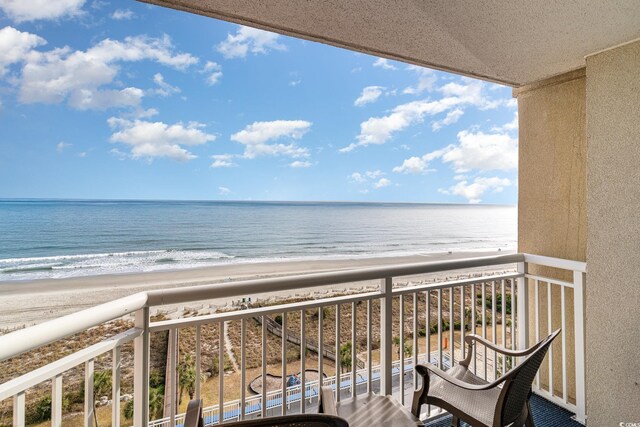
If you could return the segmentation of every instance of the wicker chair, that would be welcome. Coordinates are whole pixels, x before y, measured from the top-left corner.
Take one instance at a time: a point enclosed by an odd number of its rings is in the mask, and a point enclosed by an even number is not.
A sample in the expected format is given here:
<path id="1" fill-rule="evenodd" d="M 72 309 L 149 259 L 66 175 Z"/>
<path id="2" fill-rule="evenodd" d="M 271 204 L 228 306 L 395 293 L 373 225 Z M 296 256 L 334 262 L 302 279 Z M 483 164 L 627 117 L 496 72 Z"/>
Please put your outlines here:
<path id="1" fill-rule="evenodd" d="M 461 420 L 474 427 L 501 427 L 507 425 L 534 427 L 529 401 L 532 382 L 552 342 L 562 330 L 558 329 L 542 341 L 530 348 L 522 351 L 511 351 L 495 345 L 476 335 L 468 335 L 465 339 L 468 349 L 467 358 L 446 372 L 430 364 L 416 366 L 416 371 L 423 377 L 422 388 L 415 393 L 412 408 L 412 413 L 418 417 L 422 404 L 435 405 L 453 414 L 452 426 L 458 427 Z M 469 367 L 477 341 L 485 346 L 485 351 L 490 349 L 507 356 L 526 357 L 520 364 L 496 380 L 490 383 L 476 376 Z"/>
<path id="2" fill-rule="evenodd" d="M 204 427 L 202 401 L 202 399 L 195 399 L 189 401 L 185 415 L 185 419 L 183 427 Z"/>

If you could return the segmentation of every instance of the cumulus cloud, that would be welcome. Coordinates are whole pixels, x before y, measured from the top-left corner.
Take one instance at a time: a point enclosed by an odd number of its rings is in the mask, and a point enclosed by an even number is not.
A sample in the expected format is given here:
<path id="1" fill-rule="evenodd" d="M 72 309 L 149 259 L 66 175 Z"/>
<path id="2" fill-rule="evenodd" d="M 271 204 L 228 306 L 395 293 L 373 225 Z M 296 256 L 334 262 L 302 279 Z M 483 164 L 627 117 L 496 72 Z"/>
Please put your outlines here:
<path id="1" fill-rule="evenodd" d="M 436 101 L 423 101 L 415 101 L 397 106 L 392 111 L 389 115 L 381 117 L 372 117 L 360 124 L 360 133 L 357 138 L 358 143 L 353 143 L 339 150 L 342 152 L 349 152 L 360 146 L 366 146 L 372 144 L 382 144 L 391 138 L 393 134 L 406 128 L 409 126 L 422 121 L 425 115 L 433 115 L 445 111 L 449 106 L 448 102 Z"/>
<path id="2" fill-rule="evenodd" d="M 220 155 L 214 155 L 210 157 L 214 160 L 211 165 L 212 168 L 225 168 L 238 166 L 233 161 L 234 156 L 230 154 L 222 154 Z"/>
<path id="3" fill-rule="evenodd" d="M 135 106 L 139 105 L 144 94 L 143 90 L 134 87 L 131 87 L 120 90 L 114 90 L 110 89 L 102 90 L 95 90 L 84 88 L 80 88 L 72 92 L 69 97 L 68 102 L 71 107 L 80 110 L 104 110 L 113 107 L 122 107 Z"/>
<path id="4" fill-rule="evenodd" d="M 105 39 L 85 51 L 74 51 L 68 47 L 59 48 L 46 52 L 31 51 L 22 58 L 24 65 L 21 76 L 18 80 L 19 89 L 18 100 L 23 103 L 60 103 L 66 101 L 74 108 L 83 109 L 104 109 L 113 107 L 134 106 L 139 104 L 145 92 L 132 86 L 124 89 L 104 87 L 114 83 L 119 71 L 119 63 L 147 60 L 180 70 L 184 70 L 199 60 L 188 53 L 176 53 L 168 36 L 152 38 L 146 36 L 126 37 L 123 41 Z"/>
<path id="5" fill-rule="evenodd" d="M 355 182 L 360 183 L 366 182 L 366 178 L 360 173 L 358 172 L 354 172 L 348 177 Z"/>
<path id="6" fill-rule="evenodd" d="M 154 83 L 159 87 L 151 91 L 152 93 L 162 97 L 167 97 L 173 94 L 180 93 L 181 89 L 178 87 L 172 85 L 165 81 L 164 76 L 160 73 L 156 73 L 153 78 Z"/>
<path id="7" fill-rule="evenodd" d="M 116 9 L 111 16 L 112 19 L 117 20 L 130 20 L 134 18 L 135 18 L 135 16 L 134 12 L 129 9 Z"/>
<path id="8" fill-rule="evenodd" d="M 420 94 L 426 91 L 432 91 L 437 80 L 436 74 L 433 70 L 426 68 L 413 65 L 409 65 L 407 69 L 416 73 L 418 77 L 418 81 L 414 86 L 410 86 L 404 89 L 403 92 L 405 94 Z"/>
<path id="9" fill-rule="evenodd" d="M 392 182 L 388 179 L 386 178 L 382 178 L 375 183 L 374 184 L 374 188 L 378 189 L 389 186 L 391 183 Z"/>
<path id="10" fill-rule="evenodd" d="M 374 171 L 359 172 L 355 172 L 348 176 L 347 178 L 351 181 L 358 184 L 362 184 L 367 186 L 371 186 L 375 189 L 383 188 L 391 184 L 391 180 L 382 177 L 386 174 L 379 170 L 372 170 Z M 364 193 L 368 193 L 367 189 L 360 191 Z"/>
<path id="11" fill-rule="evenodd" d="M 389 60 L 385 58 L 379 58 L 373 63 L 373 67 L 382 68 L 382 69 L 391 70 L 396 70 L 397 68 L 389 62 Z"/>
<path id="12" fill-rule="evenodd" d="M 298 146 L 294 141 L 287 144 L 270 142 L 282 139 L 297 140 L 301 139 L 308 131 L 313 123 L 301 120 L 277 120 L 265 122 L 255 122 L 247 126 L 242 130 L 232 135 L 231 140 L 241 143 L 245 146 L 243 157 L 248 158 L 253 158 L 264 155 L 269 156 L 281 155 L 295 158 L 300 157 L 309 157 L 309 149 Z"/>
<path id="13" fill-rule="evenodd" d="M 165 157 L 180 161 L 187 161 L 197 157 L 182 146 L 195 146 L 204 144 L 210 141 L 214 141 L 216 137 L 203 131 L 204 125 L 196 122 L 190 122 L 185 126 L 182 122 L 171 125 L 160 122 L 154 122 L 139 120 L 132 120 L 113 117 L 108 119 L 108 123 L 114 131 L 110 138 L 112 143 L 123 143 L 130 147 L 132 158 L 145 158 L 150 160 L 154 158 Z"/>
<path id="14" fill-rule="evenodd" d="M 366 86 L 362 91 L 360 96 L 355 100 L 354 105 L 357 106 L 362 106 L 367 104 L 375 102 L 383 93 L 384 87 L 378 86 Z"/>
<path id="15" fill-rule="evenodd" d="M 449 146 L 440 156 L 443 163 L 450 163 L 456 172 L 463 173 L 472 169 L 485 171 L 490 170 L 509 170 L 516 169 L 518 164 L 518 140 L 505 133 L 494 133 L 486 134 L 482 132 L 473 132 L 465 130 L 458 133 L 458 144 Z"/>
<path id="16" fill-rule="evenodd" d="M 504 189 L 512 184 L 510 180 L 506 178 L 492 177 L 476 177 L 472 183 L 465 180 L 460 181 L 447 189 L 439 189 L 438 191 L 444 194 L 460 196 L 466 198 L 469 203 L 475 204 L 481 202 L 481 198 L 487 191 L 491 191 L 495 193 L 503 191 Z"/>
<path id="17" fill-rule="evenodd" d="M 387 116 L 377 117 L 372 117 L 361 123 L 357 141 L 341 149 L 340 152 L 349 152 L 359 147 L 375 144 L 384 144 L 396 133 L 416 124 L 423 122 L 426 116 L 433 116 L 443 113 L 462 109 L 468 106 L 474 106 L 481 109 L 497 108 L 503 101 L 490 99 L 484 93 L 483 89 L 485 84 L 479 81 L 464 80 L 467 84 L 449 82 L 438 90 L 445 96 L 436 100 L 420 100 L 398 105 Z M 445 125 L 445 121 L 451 122 L 460 118 L 461 112 L 456 112 L 447 117 L 437 126 Z"/>
<path id="18" fill-rule="evenodd" d="M 215 85 L 219 82 L 223 75 L 222 71 L 222 67 L 217 63 L 212 61 L 207 61 L 202 71 L 202 73 L 206 74 L 207 76 L 205 80 L 207 84 L 211 85 Z"/>
<path id="19" fill-rule="evenodd" d="M 0 3 L 0 9 L 12 20 L 18 23 L 39 20 L 51 20 L 66 17 L 73 17 L 81 14 L 85 0 L 24 0 L 2 0 Z"/>
<path id="20" fill-rule="evenodd" d="M 439 90 L 446 98 L 455 98 L 459 100 L 459 104 L 463 104 L 472 105 L 482 110 L 484 110 L 496 108 L 505 102 L 503 99 L 492 99 L 485 94 L 486 83 L 477 80 L 463 79 L 466 84 L 463 84 L 455 82 L 450 82 L 442 86 Z"/>
<path id="21" fill-rule="evenodd" d="M 419 174 L 428 172 L 430 162 L 439 158 L 443 163 L 449 163 L 458 174 L 473 170 L 483 171 L 496 170 L 511 170 L 517 168 L 518 158 L 518 140 L 505 133 L 494 133 L 486 134 L 480 131 L 474 132 L 464 130 L 457 134 L 458 143 L 447 146 L 441 149 L 430 152 L 421 157 L 414 156 L 405 160 L 402 165 L 393 168 L 393 172 L 409 174 Z"/>
<path id="22" fill-rule="evenodd" d="M 231 193 L 231 191 L 228 187 L 220 186 L 219 188 L 218 186 L 219 195 L 227 195 Z"/>
<path id="23" fill-rule="evenodd" d="M 435 159 L 442 156 L 442 154 L 449 148 L 446 148 L 441 150 L 437 150 L 420 157 L 416 156 L 411 157 L 403 161 L 403 164 L 399 166 L 393 168 L 393 172 L 397 173 L 410 174 L 423 174 L 432 171 L 429 167 L 430 162 Z"/>
<path id="24" fill-rule="evenodd" d="M 12 27 L 8 26 L 0 29 L 0 76 L 4 75 L 7 71 L 7 67 L 12 64 L 24 61 L 27 56 L 35 47 L 46 44 L 46 40 L 34 34 L 26 32 L 22 32 Z"/>
<path id="25" fill-rule="evenodd" d="M 436 121 L 432 123 L 432 131 L 436 131 L 440 129 L 445 126 L 452 125 L 450 124 L 455 124 L 464 113 L 465 112 L 461 109 L 458 108 L 448 112 L 446 116 L 441 120 Z"/>
<path id="26" fill-rule="evenodd" d="M 288 165 L 292 168 L 308 168 L 312 166 L 312 163 L 308 161 L 294 161 Z"/>
<path id="27" fill-rule="evenodd" d="M 226 59 L 239 58 L 245 58 L 248 53 L 257 54 L 265 54 L 272 50 L 286 50 L 286 46 L 278 42 L 279 34 L 245 26 L 240 26 L 235 34 L 228 34 L 227 39 L 218 44 L 217 49 Z"/>

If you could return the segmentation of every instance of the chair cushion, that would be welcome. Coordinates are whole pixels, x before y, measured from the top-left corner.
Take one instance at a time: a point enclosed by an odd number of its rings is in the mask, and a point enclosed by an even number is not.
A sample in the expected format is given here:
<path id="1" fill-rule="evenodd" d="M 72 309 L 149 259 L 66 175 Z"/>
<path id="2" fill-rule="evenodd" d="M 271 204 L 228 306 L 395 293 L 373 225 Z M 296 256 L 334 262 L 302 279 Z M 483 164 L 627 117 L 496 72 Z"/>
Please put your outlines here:
<path id="1" fill-rule="evenodd" d="M 501 389 L 496 387 L 490 390 L 478 391 L 465 390 L 450 383 L 436 375 L 432 374 L 430 380 L 428 398 L 433 398 L 441 400 L 458 409 L 462 412 L 488 426 L 492 425 L 496 406 Z M 470 384 L 479 385 L 487 384 L 487 382 L 478 376 L 474 375 L 472 371 L 461 365 L 457 365 L 447 371 L 448 374 L 460 380 Z"/>

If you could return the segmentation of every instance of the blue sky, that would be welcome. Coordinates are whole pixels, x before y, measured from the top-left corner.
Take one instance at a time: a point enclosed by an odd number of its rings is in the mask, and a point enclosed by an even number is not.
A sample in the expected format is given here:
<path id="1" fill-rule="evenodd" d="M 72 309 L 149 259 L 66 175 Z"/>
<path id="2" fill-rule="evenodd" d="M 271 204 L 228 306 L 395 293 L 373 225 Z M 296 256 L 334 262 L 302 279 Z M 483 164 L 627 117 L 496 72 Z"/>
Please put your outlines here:
<path id="1" fill-rule="evenodd" d="M 359 201 L 473 203 L 517 203 L 517 108 L 509 88 L 323 45 L 278 35 L 194 15 L 130 1 L 36 0 L 0 0 L 0 198 L 52 198 Z"/>

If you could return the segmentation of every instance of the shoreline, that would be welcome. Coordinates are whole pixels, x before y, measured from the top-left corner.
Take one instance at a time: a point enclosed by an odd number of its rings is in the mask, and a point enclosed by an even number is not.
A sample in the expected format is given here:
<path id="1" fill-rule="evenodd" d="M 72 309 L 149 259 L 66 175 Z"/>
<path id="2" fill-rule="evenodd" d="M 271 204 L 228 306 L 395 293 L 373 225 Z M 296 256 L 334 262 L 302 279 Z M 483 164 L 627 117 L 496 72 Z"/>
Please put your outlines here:
<path id="1" fill-rule="evenodd" d="M 0 328 L 7 329 L 31 325 L 142 291 L 172 287 L 193 286 L 262 278 L 304 274 L 398 264 L 461 259 L 512 253 L 515 251 L 471 251 L 450 253 L 431 253 L 420 255 L 342 259 L 320 259 L 223 264 L 207 267 L 135 273 L 112 274 L 56 279 L 42 279 L 26 281 L 10 281 L 0 282 Z M 349 289 L 351 284 L 327 285 L 314 290 L 324 290 Z M 231 298 L 206 301 L 211 306 L 228 304 Z M 268 292 L 251 296 L 255 298 L 281 296 L 285 294 Z M 356 287 L 362 287 L 363 283 L 359 282 Z M 484 270 L 495 270 L 493 266 Z M 444 276 L 453 274 L 449 271 Z M 303 291 L 306 295 L 311 292 Z"/>

